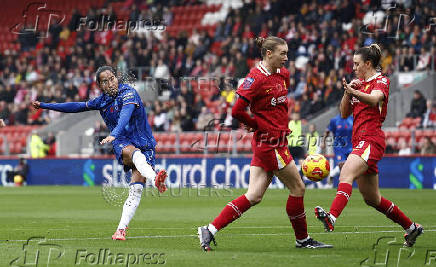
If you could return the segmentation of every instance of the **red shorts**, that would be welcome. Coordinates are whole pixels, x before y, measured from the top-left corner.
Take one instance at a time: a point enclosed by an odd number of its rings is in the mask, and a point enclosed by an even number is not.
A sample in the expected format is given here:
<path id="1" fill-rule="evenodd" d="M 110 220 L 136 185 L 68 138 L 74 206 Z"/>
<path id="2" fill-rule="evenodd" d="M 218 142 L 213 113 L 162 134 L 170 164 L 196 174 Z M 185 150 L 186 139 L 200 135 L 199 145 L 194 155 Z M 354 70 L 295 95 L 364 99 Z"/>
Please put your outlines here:
<path id="1" fill-rule="evenodd" d="M 382 159 L 384 153 L 385 147 L 385 141 L 383 137 L 370 136 L 372 137 L 366 137 L 360 138 L 356 141 L 353 140 L 353 149 L 351 153 L 357 155 L 363 159 L 368 165 L 368 169 L 364 174 L 378 174 L 378 169 L 377 164 L 380 159 Z"/>
<path id="2" fill-rule="evenodd" d="M 267 172 L 281 169 L 288 165 L 293 159 L 290 153 L 287 145 L 283 146 L 274 146 L 260 142 L 256 142 L 253 138 L 252 142 L 253 158 L 252 156 L 251 166 L 256 166 L 261 167 Z"/>

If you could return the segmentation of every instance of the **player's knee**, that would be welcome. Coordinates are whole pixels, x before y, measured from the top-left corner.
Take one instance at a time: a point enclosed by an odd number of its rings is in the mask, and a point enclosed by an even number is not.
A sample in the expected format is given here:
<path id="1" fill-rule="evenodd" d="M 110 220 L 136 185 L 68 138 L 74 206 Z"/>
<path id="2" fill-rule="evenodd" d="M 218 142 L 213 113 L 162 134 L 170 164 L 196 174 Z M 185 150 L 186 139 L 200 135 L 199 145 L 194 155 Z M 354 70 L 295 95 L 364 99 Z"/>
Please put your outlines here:
<path id="1" fill-rule="evenodd" d="M 354 180 L 355 176 L 352 174 L 347 172 L 341 171 L 339 179 L 339 183 L 348 183 L 352 184 Z"/>
<path id="2" fill-rule="evenodd" d="M 369 206 L 373 207 L 377 207 L 377 205 L 376 201 L 372 198 L 364 197 L 364 202 Z"/>
<path id="3" fill-rule="evenodd" d="M 304 183 L 299 183 L 294 186 L 292 187 L 294 188 L 290 188 L 290 192 L 294 195 L 299 196 L 303 196 L 305 193 L 305 187 Z"/>

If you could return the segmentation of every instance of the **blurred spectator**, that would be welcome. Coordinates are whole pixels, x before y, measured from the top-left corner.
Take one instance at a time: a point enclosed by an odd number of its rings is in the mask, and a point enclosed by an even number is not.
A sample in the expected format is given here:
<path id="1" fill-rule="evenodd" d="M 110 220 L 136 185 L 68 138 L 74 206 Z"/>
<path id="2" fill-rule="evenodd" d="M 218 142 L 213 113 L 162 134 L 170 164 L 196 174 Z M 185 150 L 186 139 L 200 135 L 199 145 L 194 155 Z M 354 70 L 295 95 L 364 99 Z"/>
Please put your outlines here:
<path id="1" fill-rule="evenodd" d="M 19 176 L 23 183 L 27 182 L 26 181 L 27 176 L 28 172 L 28 166 L 26 161 L 24 158 L 20 158 L 17 166 L 15 166 L 13 173 L 14 181 L 16 178 L 14 177 Z"/>
<path id="2" fill-rule="evenodd" d="M 288 124 L 288 128 L 292 132 L 287 136 L 290 153 L 294 159 L 296 163 L 303 159 L 305 155 L 305 151 L 303 147 L 304 143 L 303 137 L 302 134 L 302 123 L 300 118 L 300 114 L 298 112 L 295 112 L 291 114 L 291 119 Z"/>
<path id="3" fill-rule="evenodd" d="M 153 121 L 154 131 L 164 131 L 168 130 L 168 125 L 167 114 L 165 110 L 163 109 L 158 105 L 156 105 L 155 108 L 155 115 Z"/>
<path id="4" fill-rule="evenodd" d="M 420 117 L 422 120 L 427 108 L 426 105 L 426 100 L 421 91 L 417 90 L 415 90 L 414 93 L 414 95 L 410 105 L 410 113 L 407 114 L 406 117 L 416 118 Z"/>
<path id="5" fill-rule="evenodd" d="M 112 150 L 111 145 L 100 145 L 100 142 L 110 133 L 105 123 L 101 121 L 96 121 L 93 131 L 93 133 L 89 135 L 95 136 L 94 137 L 94 150 L 98 152 L 99 154 L 104 155 L 112 154 Z"/>
<path id="6" fill-rule="evenodd" d="M 316 130 L 316 128 L 315 124 L 310 124 L 308 129 L 309 131 L 306 135 L 307 152 L 310 156 L 310 154 L 315 154 L 320 152 L 319 141 L 319 134 Z"/>
<path id="7" fill-rule="evenodd" d="M 399 141 L 399 150 L 398 155 L 410 155 L 411 153 L 411 148 L 407 143 L 405 140 L 401 139 Z"/>
<path id="8" fill-rule="evenodd" d="M 420 151 L 422 155 L 432 154 L 436 154 L 436 147 L 434 143 L 432 141 L 430 137 L 427 136 L 422 139 L 421 150 L 422 151 Z"/>
<path id="9" fill-rule="evenodd" d="M 429 65 L 431 59 L 431 55 L 429 51 L 424 48 L 421 48 L 421 52 L 417 63 L 416 70 L 420 71 L 421 70 L 426 70 Z"/>
<path id="10" fill-rule="evenodd" d="M 386 141 L 385 155 L 386 154 L 398 154 L 399 151 L 396 148 L 396 142 L 394 138 L 388 138 Z"/>
<path id="11" fill-rule="evenodd" d="M 204 106 L 201 108 L 201 112 L 198 116 L 197 125 L 197 130 L 206 131 L 210 131 L 214 130 L 214 125 L 215 123 L 213 122 L 214 118 L 213 114 L 207 109 L 208 108 Z M 211 122 L 212 120 L 212 124 Z"/>
<path id="12" fill-rule="evenodd" d="M 223 91 L 221 91 L 221 96 L 225 98 L 226 103 L 229 103 L 227 104 L 232 105 L 234 103 L 235 97 L 235 90 L 234 90 L 229 82 L 226 82 L 224 86 L 225 87 Z"/>
<path id="13" fill-rule="evenodd" d="M 427 100 L 427 110 L 425 114 L 424 115 L 423 123 L 422 124 L 424 128 L 436 128 L 436 101 Z"/>
<path id="14" fill-rule="evenodd" d="M 47 155 L 50 156 L 56 156 L 56 138 L 53 133 L 54 132 L 49 132 L 49 133 L 45 142 L 49 147 L 48 152 L 47 150 Z"/>
<path id="15" fill-rule="evenodd" d="M 49 146 L 45 144 L 44 143 L 41 137 L 34 131 L 33 130 L 31 138 L 30 145 L 31 154 L 32 158 L 42 158 L 46 156 L 49 148 Z"/>
<path id="16" fill-rule="evenodd" d="M 235 130 L 239 128 L 239 123 L 236 119 L 232 117 L 231 112 L 232 114 L 232 108 L 230 107 L 228 107 L 225 112 L 221 114 L 220 123 L 221 123 L 226 127 L 230 129 Z"/>

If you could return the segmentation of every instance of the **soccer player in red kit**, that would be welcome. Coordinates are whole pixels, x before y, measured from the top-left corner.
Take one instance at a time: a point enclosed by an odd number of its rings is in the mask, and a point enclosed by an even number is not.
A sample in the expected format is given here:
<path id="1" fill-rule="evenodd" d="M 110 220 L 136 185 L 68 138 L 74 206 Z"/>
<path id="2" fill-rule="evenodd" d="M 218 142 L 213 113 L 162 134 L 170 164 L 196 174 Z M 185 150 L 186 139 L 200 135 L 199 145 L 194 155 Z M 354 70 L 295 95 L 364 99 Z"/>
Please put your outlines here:
<path id="1" fill-rule="evenodd" d="M 380 126 L 386 119 L 390 80 L 377 71 L 381 57 L 381 49 L 377 44 L 373 44 L 368 47 L 362 47 L 355 52 L 353 59 L 353 69 L 358 79 L 353 80 L 349 85 L 343 78 L 344 94 L 340 104 L 340 111 L 343 118 L 348 117 L 352 112 L 354 120 L 352 139 L 353 149 L 341 170 L 337 192 L 332 204 L 328 213 L 318 205 L 315 209 L 315 215 L 324 225 L 325 230 L 329 232 L 334 230 L 334 225 L 337 219 L 347 204 L 352 192 L 352 184 L 355 180 L 366 204 L 373 207 L 378 211 L 384 214 L 390 219 L 404 228 L 406 232 L 404 245 L 409 247 L 413 246 L 418 236 L 424 231 L 422 226 L 411 221 L 395 204 L 381 196 L 379 189 L 379 180 L 377 162 L 382 158 L 385 148 L 385 135 Z"/>
<path id="2" fill-rule="evenodd" d="M 251 70 L 237 91 L 239 97 L 232 110 L 232 116 L 245 124 L 247 129 L 254 130 L 252 142 L 253 157 L 251 162 L 249 187 L 247 193 L 228 203 L 218 216 L 208 226 L 198 227 L 198 232 L 201 248 L 206 251 L 211 250 L 210 244 L 213 240 L 216 246 L 214 235 L 220 230 L 238 218 L 251 207 L 259 203 L 272 180 L 274 174 L 286 185 L 290 192 L 286 206 L 286 211 L 295 232 L 297 248 L 322 248 L 333 247 L 312 239 L 308 234 L 303 199 L 305 191 L 305 187 L 294 162 L 289 152 L 286 137 L 290 132 L 288 128 L 288 108 L 287 89 L 289 85 L 289 72 L 283 67 L 287 59 L 288 45 L 283 39 L 276 37 L 257 38 L 256 43 L 261 50 L 262 60 L 259 65 Z M 249 105 L 253 118 L 245 111 Z"/>

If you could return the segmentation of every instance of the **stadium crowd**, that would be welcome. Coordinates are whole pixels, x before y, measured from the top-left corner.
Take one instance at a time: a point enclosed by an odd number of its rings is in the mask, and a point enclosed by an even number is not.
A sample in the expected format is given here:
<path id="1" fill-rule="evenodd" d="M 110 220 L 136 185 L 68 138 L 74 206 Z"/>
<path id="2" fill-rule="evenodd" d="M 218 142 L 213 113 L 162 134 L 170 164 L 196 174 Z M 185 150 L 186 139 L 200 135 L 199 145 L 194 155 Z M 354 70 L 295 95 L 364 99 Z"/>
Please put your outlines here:
<path id="1" fill-rule="evenodd" d="M 34 34 L 21 35 L 17 40 L 20 44 L 20 51 L 8 50 L 0 53 L 0 118 L 4 118 L 9 125 L 35 124 L 46 124 L 60 116 L 57 112 L 31 109 L 29 101 L 36 100 L 45 102 L 84 101 L 100 94 L 93 76 L 97 66 L 112 65 L 122 72 L 130 70 L 138 77 L 137 66 L 145 70 L 138 79 L 153 78 L 159 83 L 159 94 L 168 94 L 164 101 L 145 101 L 154 131 L 184 131 L 201 130 L 208 126 L 208 121 L 215 119 L 230 128 L 238 128 L 238 122 L 231 118 L 229 108 L 234 101 L 238 78 L 244 77 L 260 57 L 259 52 L 254 43 L 254 37 L 273 35 L 286 39 L 289 47 L 289 62 L 287 66 L 291 75 L 289 93 L 292 112 L 300 113 L 302 119 L 309 119 L 319 113 L 326 107 L 336 105 L 343 93 L 340 78 L 344 77 L 351 78 L 353 49 L 376 42 L 383 44 L 382 72 L 388 75 L 397 69 L 403 71 L 428 69 L 434 64 L 436 39 L 435 27 L 429 27 L 431 18 L 436 17 L 436 3 L 432 1 L 405 1 L 391 9 L 387 6 L 377 6 L 374 1 L 347 1 L 321 0 L 309 2 L 299 1 L 272 0 L 265 3 L 258 1 L 246 1 L 241 9 L 230 9 L 224 21 L 218 22 L 212 34 L 206 30 L 193 29 L 192 33 L 183 31 L 173 36 L 164 30 L 160 35 L 111 31 L 77 31 L 81 17 L 109 22 L 117 20 L 117 12 L 109 1 L 102 7 L 84 14 L 75 9 L 70 21 L 64 25 L 52 24 L 49 29 L 49 38 L 39 38 Z M 128 9 L 130 22 L 151 18 L 172 25 L 174 6 L 200 4 L 196 1 L 179 0 L 167 1 L 150 1 L 128 0 L 122 8 Z M 198 93 L 194 83 L 186 81 L 185 77 L 213 77 L 216 89 L 206 94 Z M 390 21 L 386 27 L 369 23 L 374 16 L 387 16 Z M 409 14 L 415 18 L 411 23 L 406 23 L 399 14 Z"/>

